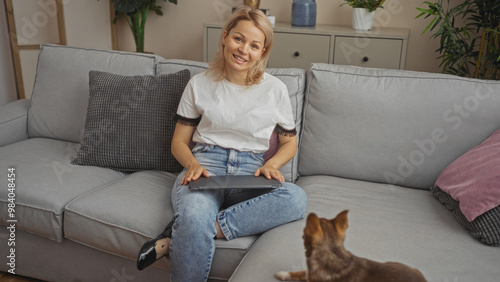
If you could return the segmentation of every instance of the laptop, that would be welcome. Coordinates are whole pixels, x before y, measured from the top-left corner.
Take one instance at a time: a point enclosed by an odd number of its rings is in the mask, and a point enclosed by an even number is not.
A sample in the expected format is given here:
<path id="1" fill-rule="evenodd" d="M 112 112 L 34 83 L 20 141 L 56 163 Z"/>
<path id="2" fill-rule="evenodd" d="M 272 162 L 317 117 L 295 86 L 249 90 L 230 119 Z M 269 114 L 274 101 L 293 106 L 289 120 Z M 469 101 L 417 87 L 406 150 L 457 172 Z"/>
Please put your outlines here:
<path id="1" fill-rule="evenodd" d="M 198 190 L 205 189 L 275 189 L 281 187 L 281 181 L 274 179 L 268 179 L 263 176 L 256 177 L 252 175 L 226 175 L 222 176 L 211 176 L 207 178 L 202 176 L 196 180 L 192 181 L 188 184 L 190 189 Z"/>

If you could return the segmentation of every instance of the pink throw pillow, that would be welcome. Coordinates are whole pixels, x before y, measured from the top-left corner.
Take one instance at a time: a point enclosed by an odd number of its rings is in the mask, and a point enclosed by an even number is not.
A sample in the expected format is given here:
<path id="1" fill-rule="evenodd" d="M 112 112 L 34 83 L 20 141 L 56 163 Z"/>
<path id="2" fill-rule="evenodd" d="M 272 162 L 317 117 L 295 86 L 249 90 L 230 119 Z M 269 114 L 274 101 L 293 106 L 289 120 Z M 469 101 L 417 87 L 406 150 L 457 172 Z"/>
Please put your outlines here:
<path id="1" fill-rule="evenodd" d="M 264 161 L 266 162 L 275 155 L 279 148 L 279 137 L 277 133 L 273 130 L 273 132 L 270 138 L 269 143 L 269 149 L 265 152 L 264 157 Z"/>
<path id="2" fill-rule="evenodd" d="M 460 209 L 469 222 L 473 221 L 477 217 L 486 212 L 500 205 L 500 130 L 499 129 L 479 145 L 470 150 L 452 163 L 439 175 L 435 185 L 448 194 L 455 200 L 459 202 Z"/>

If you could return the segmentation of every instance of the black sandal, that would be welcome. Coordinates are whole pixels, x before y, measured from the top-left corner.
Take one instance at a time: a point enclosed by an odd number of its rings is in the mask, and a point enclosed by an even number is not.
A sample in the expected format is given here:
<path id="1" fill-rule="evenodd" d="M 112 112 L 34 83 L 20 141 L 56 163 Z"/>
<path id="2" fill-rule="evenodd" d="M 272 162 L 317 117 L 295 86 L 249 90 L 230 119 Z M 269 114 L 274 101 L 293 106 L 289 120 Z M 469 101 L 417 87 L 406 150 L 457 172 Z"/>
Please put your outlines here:
<path id="1" fill-rule="evenodd" d="M 142 270 L 153 264 L 155 262 L 163 257 L 156 259 L 156 254 L 155 247 L 158 240 L 166 238 L 172 238 L 172 231 L 173 221 L 171 221 L 166 227 L 164 231 L 154 239 L 143 244 L 139 252 L 137 260 L 137 269 Z"/>

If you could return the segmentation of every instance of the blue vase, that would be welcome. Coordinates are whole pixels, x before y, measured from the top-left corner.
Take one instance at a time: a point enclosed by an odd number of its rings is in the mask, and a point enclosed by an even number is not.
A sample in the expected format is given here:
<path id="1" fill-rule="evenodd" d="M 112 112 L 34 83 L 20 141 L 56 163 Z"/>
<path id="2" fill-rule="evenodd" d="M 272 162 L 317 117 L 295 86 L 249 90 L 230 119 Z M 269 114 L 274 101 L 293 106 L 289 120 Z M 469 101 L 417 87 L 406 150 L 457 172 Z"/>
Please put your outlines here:
<path id="1" fill-rule="evenodd" d="M 316 19 L 317 9 L 315 0 L 293 0 L 292 7 L 292 25 L 297 26 L 316 26 Z"/>

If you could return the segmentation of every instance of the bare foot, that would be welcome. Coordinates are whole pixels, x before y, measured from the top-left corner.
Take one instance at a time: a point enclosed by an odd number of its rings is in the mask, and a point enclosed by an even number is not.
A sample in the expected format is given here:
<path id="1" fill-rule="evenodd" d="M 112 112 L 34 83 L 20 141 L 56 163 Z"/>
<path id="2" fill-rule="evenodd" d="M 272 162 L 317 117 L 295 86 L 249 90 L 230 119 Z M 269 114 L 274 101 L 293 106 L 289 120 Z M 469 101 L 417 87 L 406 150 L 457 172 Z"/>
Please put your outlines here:
<path id="1" fill-rule="evenodd" d="M 162 238 L 164 239 L 160 239 L 155 243 L 155 247 L 156 255 L 157 260 L 162 257 L 168 255 L 169 251 L 170 238 Z"/>

